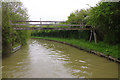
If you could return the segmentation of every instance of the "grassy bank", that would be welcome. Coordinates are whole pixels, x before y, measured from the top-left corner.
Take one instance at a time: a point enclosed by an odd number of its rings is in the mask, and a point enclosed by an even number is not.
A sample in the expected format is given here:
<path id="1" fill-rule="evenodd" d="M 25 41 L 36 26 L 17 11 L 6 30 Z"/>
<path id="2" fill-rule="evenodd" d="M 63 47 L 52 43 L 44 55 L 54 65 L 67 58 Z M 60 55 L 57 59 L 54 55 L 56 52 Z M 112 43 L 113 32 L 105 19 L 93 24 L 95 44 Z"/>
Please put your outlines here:
<path id="1" fill-rule="evenodd" d="M 22 44 L 16 43 L 11 47 L 14 48 L 20 46 Z"/>
<path id="2" fill-rule="evenodd" d="M 118 55 L 118 45 L 114 45 L 114 46 L 103 43 L 105 42 L 100 42 L 96 44 L 93 42 L 90 43 L 90 42 L 80 39 L 81 40 L 73 39 L 60 38 L 46 37 L 37 37 L 33 36 L 30 38 L 35 38 L 46 39 L 59 41 L 68 43 L 76 46 L 87 50 L 92 50 L 100 52 L 106 55 L 109 55 L 115 58 L 119 58 Z"/>

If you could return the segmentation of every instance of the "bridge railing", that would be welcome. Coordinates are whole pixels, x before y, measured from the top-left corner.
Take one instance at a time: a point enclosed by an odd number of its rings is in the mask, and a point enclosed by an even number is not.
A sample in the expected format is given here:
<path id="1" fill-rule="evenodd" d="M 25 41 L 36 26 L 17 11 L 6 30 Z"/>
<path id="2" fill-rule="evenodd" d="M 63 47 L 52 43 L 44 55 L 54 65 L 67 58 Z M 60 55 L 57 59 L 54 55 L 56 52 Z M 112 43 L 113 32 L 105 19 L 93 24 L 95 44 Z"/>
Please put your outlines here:
<path id="1" fill-rule="evenodd" d="M 85 27 L 85 25 L 77 24 L 71 24 L 71 22 L 61 21 L 10 21 L 10 25 L 14 25 L 17 26 L 12 28 L 15 30 L 91 30 L 91 32 L 89 40 L 90 42 L 92 37 L 92 32 L 94 35 L 94 39 L 96 44 L 97 42 L 96 33 L 94 29 L 89 26 L 90 27 Z M 40 27 L 20 27 L 16 25 L 25 25 L 23 26 L 28 25 L 39 25 Z M 38 22 L 41 24 L 30 24 L 31 22 L 35 22 L 34 23 Z M 67 28 L 65 27 L 59 28 L 61 27 L 55 27 L 58 26 L 69 26 Z M 41 27 L 43 26 L 55 26 L 51 28 L 47 27 Z M 24 24 L 22 23 L 23 24 L 19 24 L 16 22 L 24 22 Z M 76 26 L 78 28 L 72 28 L 72 26 Z M 48 24 L 43 24 L 43 22 L 47 23 Z M 16 24 L 13 24 L 14 23 Z"/>
<path id="2" fill-rule="evenodd" d="M 54 27 L 59 26 L 70 26 L 68 27 L 73 26 L 79 26 L 80 27 L 85 25 L 78 24 L 80 25 L 76 24 L 71 24 L 71 22 L 62 21 L 11 21 L 11 26 L 12 25 L 33 25 L 46 26 L 56 26 Z M 24 24 L 13 24 L 12 22 L 24 22 Z M 32 24 L 30 23 L 32 22 L 34 22 L 34 24 Z M 40 22 L 39 24 L 35 24 L 37 22 L 37 23 Z M 29 22 L 30 22 L 29 24 L 26 23 Z M 42 23 L 46 22 L 45 23 L 45 24 Z"/>
<path id="3" fill-rule="evenodd" d="M 85 25 L 77 24 L 71 24 L 71 22 L 64 21 L 10 21 L 10 25 L 14 25 L 15 27 L 12 28 L 15 30 L 51 30 L 49 29 L 54 30 L 90 30 L 93 28 L 86 28 Z M 37 27 L 19 27 L 19 25 L 27 26 L 29 25 L 30 26 L 37 25 Z M 49 26 L 54 26 L 52 27 L 47 27 Z M 78 27 L 76 28 L 71 28 L 73 27 Z M 57 27 L 57 26 L 61 26 L 62 27 Z M 19 24 L 17 23 L 19 22 Z M 39 24 L 37 23 L 39 22 Z M 32 23 L 34 24 L 31 24 Z M 43 26 L 45 27 L 42 27 Z"/>

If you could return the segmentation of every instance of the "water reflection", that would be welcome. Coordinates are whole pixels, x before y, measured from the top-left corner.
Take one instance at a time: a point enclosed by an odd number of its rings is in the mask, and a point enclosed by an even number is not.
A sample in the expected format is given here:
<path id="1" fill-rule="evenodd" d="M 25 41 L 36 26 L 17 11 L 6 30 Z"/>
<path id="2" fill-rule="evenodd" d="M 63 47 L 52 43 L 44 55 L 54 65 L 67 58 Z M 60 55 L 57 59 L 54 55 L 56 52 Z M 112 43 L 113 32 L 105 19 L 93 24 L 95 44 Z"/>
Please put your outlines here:
<path id="1" fill-rule="evenodd" d="M 50 54 L 49 55 L 56 60 L 58 60 L 58 62 L 63 64 L 68 70 L 69 68 L 69 71 L 68 72 L 75 76 L 81 78 L 79 77 L 92 78 L 105 78 L 114 77 L 118 77 L 118 64 L 114 63 L 103 58 L 101 58 L 97 56 L 90 54 L 87 53 L 83 51 L 81 51 L 75 48 L 73 48 L 69 46 L 58 43 L 57 43 L 46 41 L 45 44 L 43 43 L 43 46 L 50 50 Z M 41 41 L 43 42 L 45 41 Z"/>
<path id="2" fill-rule="evenodd" d="M 19 53 L 23 53 L 21 54 L 16 54 L 18 53 L 11 54 L 13 55 L 6 58 L 5 57 L 2 61 L 3 68 L 2 69 L 2 77 L 9 78 L 14 78 L 12 77 L 17 78 L 20 76 L 22 76 L 26 75 L 26 71 L 30 70 L 29 69 L 29 67 L 28 67 L 30 63 L 28 55 L 29 55 L 28 52 L 28 45 L 27 45 L 23 47 L 22 48 L 22 49 L 17 52 Z M 24 49 L 26 50 L 21 50 Z"/>
<path id="3" fill-rule="evenodd" d="M 70 78 L 74 77 L 79 78 L 107 78 L 109 77 L 114 78 L 118 77 L 118 64 L 115 63 L 91 54 L 85 52 L 69 46 L 62 44 L 59 43 L 42 40 L 36 39 L 31 39 L 28 41 L 28 45 L 23 47 L 23 48 L 9 57 L 4 59 L 3 60 L 3 77 L 6 78 Z"/>

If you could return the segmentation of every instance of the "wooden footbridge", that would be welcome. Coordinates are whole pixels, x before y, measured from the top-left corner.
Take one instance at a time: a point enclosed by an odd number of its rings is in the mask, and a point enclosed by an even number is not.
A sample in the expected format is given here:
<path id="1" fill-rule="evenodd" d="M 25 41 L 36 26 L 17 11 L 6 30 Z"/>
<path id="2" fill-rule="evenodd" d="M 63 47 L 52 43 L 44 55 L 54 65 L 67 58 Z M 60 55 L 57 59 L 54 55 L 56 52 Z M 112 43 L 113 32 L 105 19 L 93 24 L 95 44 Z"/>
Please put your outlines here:
<path id="1" fill-rule="evenodd" d="M 10 21 L 10 25 L 12 25 L 14 30 L 93 30 L 93 28 L 86 28 L 85 25 L 77 24 L 72 24 L 69 22 L 63 21 Z M 37 25 L 37 27 L 21 27 L 23 26 L 19 27 L 19 25 L 27 26 L 28 25 L 30 26 Z M 29 23 L 33 22 L 34 24 L 29 24 Z M 76 27 L 78 28 L 71 28 L 73 27 L 77 26 Z M 18 24 L 12 24 L 14 23 L 20 23 Z M 39 24 L 35 24 L 35 23 L 38 23 L 39 22 Z M 51 26 L 53 27 L 48 27 Z M 44 23 L 46 24 L 43 24 Z M 57 27 L 58 26 L 60 27 Z"/>
<path id="2" fill-rule="evenodd" d="M 71 22 L 63 21 L 10 21 L 10 24 L 13 28 L 13 30 L 90 30 L 91 32 L 89 40 L 90 42 L 92 38 L 92 33 L 94 36 L 95 43 L 97 43 L 96 34 L 94 29 L 88 26 L 81 24 L 71 24 Z M 24 27 L 26 26 L 31 26 L 29 27 Z M 77 27 L 78 28 L 73 28 L 73 27 Z M 37 25 L 34 27 L 32 26 Z M 38 23 L 40 24 L 35 24 Z"/>

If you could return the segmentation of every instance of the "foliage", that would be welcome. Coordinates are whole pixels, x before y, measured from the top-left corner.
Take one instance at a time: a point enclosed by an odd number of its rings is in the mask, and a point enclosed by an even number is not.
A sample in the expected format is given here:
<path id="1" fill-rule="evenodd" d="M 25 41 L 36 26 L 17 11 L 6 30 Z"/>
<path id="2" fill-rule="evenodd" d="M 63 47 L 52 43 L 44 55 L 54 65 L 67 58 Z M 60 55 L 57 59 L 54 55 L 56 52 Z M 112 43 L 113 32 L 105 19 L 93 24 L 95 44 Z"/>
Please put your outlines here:
<path id="1" fill-rule="evenodd" d="M 89 39 L 90 31 L 81 31 L 77 30 L 73 31 L 57 31 L 53 30 L 45 31 L 33 31 L 31 35 L 32 36 L 41 37 L 45 39 L 48 39 L 62 41 L 67 42 L 71 44 L 76 45 L 80 47 L 86 48 L 100 52 L 101 52 L 107 55 L 110 55 L 116 58 L 120 59 L 120 55 L 118 55 L 118 46 L 120 43 L 118 35 L 120 34 L 120 22 L 119 24 L 120 18 L 120 2 L 101 2 L 94 7 L 92 7 L 86 10 L 82 9 L 80 11 L 76 10 L 75 12 L 72 12 L 68 18 L 67 22 L 71 22 L 73 24 L 78 24 L 91 25 L 90 27 L 94 28 L 96 33 L 97 33 L 97 39 L 100 41 L 96 44 L 95 45 L 92 41 L 91 43 L 81 40 L 81 39 L 87 40 Z M 80 40 L 78 40 L 79 38 Z M 50 38 L 51 37 L 53 38 Z"/>
<path id="2" fill-rule="evenodd" d="M 73 24 L 86 24 L 86 18 L 89 12 L 89 10 L 87 10 L 81 9 L 80 11 L 76 10 L 76 11 L 70 14 L 70 16 L 68 16 L 68 22 L 71 22 Z"/>
<path id="3" fill-rule="evenodd" d="M 100 2 L 96 7 L 92 7 L 88 16 L 89 16 L 87 24 L 92 25 L 93 28 L 94 26 L 97 30 L 101 31 L 102 36 L 103 34 L 104 41 L 105 41 L 111 44 L 115 44 L 119 43 L 119 40 L 117 34 L 119 34 L 120 32 L 120 23 L 117 21 L 120 21 L 120 2 Z"/>
<path id="4" fill-rule="evenodd" d="M 3 2 L 2 5 L 2 41 L 3 51 L 3 55 L 6 54 L 11 53 L 11 49 L 13 45 L 14 47 L 15 43 L 16 43 L 24 45 L 26 42 L 28 34 L 27 31 L 21 31 L 23 30 L 19 31 L 20 30 L 16 31 L 11 28 L 13 27 L 15 27 L 10 25 L 11 23 L 10 21 L 25 20 L 29 19 L 28 18 L 28 16 L 26 10 L 23 6 L 21 2 Z M 18 26 L 21 27 L 25 27 L 23 26 Z M 6 49 L 6 48 L 8 48 L 7 52 Z M 14 23 L 16 22 L 11 22 Z"/>
<path id="5" fill-rule="evenodd" d="M 60 30 L 55 31 L 57 30 L 50 30 L 46 31 L 47 30 L 43 31 L 32 31 L 31 35 L 34 36 L 40 36 L 47 37 L 45 36 L 49 37 L 47 36 L 52 37 L 58 37 L 65 38 L 69 38 L 82 39 L 80 38 L 87 40 L 88 40 L 90 31 L 76 30 L 69 30 L 71 31 L 62 30 L 58 31 Z M 87 19 L 86 19 L 89 12 L 89 10 L 87 10 L 81 9 L 80 11 L 76 10 L 75 12 L 70 14 L 70 16 L 68 16 L 68 20 L 65 22 L 69 23 L 70 22 L 72 24 L 86 24 Z M 65 23 L 58 23 L 61 24 L 67 24 Z M 62 26 L 63 27 L 68 27 L 66 26 Z M 53 27 L 55 26 L 51 26 L 49 27 Z M 57 26 L 57 27 L 61 27 L 61 26 Z M 85 27 L 84 25 L 83 27 Z"/>
<path id="6" fill-rule="evenodd" d="M 49 37 L 56 37 L 65 38 L 69 38 L 82 39 L 88 40 L 89 36 L 89 31 L 73 30 L 67 30 L 69 31 L 63 30 L 56 30 L 58 31 L 54 30 L 46 30 L 42 31 L 33 31 L 31 32 L 31 36 L 36 36 Z"/>

